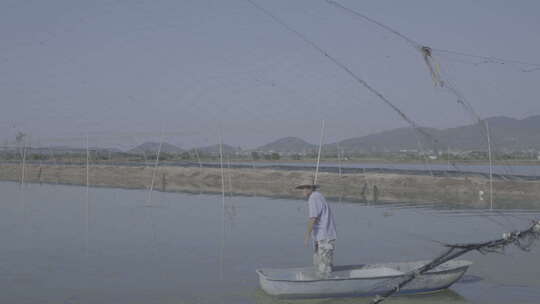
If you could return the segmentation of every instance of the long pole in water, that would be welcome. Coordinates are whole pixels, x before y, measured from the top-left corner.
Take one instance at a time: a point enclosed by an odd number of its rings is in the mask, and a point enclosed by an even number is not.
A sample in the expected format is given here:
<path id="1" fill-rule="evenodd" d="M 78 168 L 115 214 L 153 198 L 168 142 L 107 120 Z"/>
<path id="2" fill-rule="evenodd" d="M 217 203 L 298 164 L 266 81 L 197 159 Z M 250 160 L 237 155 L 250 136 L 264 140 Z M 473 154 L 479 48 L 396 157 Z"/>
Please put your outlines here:
<path id="1" fill-rule="evenodd" d="M 487 140 L 488 144 L 488 148 L 489 168 L 489 174 L 490 194 L 490 208 L 492 211 L 493 207 L 493 169 L 492 158 L 491 143 L 489 125 L 487 120 L 484 120 L 484 124 L 486 129 Z"/>
<path id="2" fill-rule="evenodd" d="M 47 148 L 53 161 L 54 165 L 54 167 L 57 171 L 58 173 L 59 168 L 59 164 L 57 162 L 56 157 L 55 157 L 53 152 L 50 146 L 51 145 L 47 145 Z M 60 175 L 56 174 L 56 184 L 60 183 L 59 182 L 59 176 Z"/>
<path id="3" fill-rule="evenodd" d="M 450 171 L 450 153 L 449 146 L 447 146 L 447 172 Z"/>
<path id="4" fill-rule="evenodd" d="M 194 151 L 198 161 L 199 167 L 202 173 L 202 164 L 199 153 L 197 148 L 195 148 Z"/>
<path id="5" fill-rule="evenodd" d="M 222 235 L 220 251 L 220 279 L 222 280 L 224 276 L 224 263 L 225 229 L 225 179 L 223 159 L 223 138 L 220 130 L 220 141 L 219 145 L 220 161 L 221 178 L 222 194 Z"/>
<path id="6" fill-rule="evenodd" d="M 252 169 L 255 169 L 255 161 L 254 156 L 253 152 L 254 154 L 253 150 L 250 154 L 251 158 Z"/>
<path id="7" fill-rule="evenodd" d="M 21 175 L 21 186 L 24 186 L 25 170 L 26 152 L 26 144 L 23 140 L 22 158 Z"/>
<path id="8" fill-rule="evenodd" d="M 89 144 L 88 135 L 86 135 L 86 191 L 85 212 L 85 254 L 88 255 L 89 233 L 89 180 L 89 160 L 90 156 L 89 149 Z"/>
<path id="9" fill-rule="evenodd" d="M 87 193 L 88 195 L 89 179 L 89 142 L 88 135 L 86 135 L 86 181 Z"/>
<path id="10" fill-rule="evenodd" d="M 319 147 L 317 159 L 316 168 L 314 179 L 313 181 L 313 185 L 316 185 L 317 181 L 318 174 L 320 162 L 321 153 L 322 149 L 323 140 L 324 132 L 325 122 L 326 121 L 322 120 L 321 133 Z"/>
<path id="11" fill-rule="evenodd" d="M 341 149 L 338 141 L 337 146 L 337 152 L 339 168 L 339 177 L 342 177 L 342 160 Z"/>
<path id="12" fill-rule="evenodd" d="M 161 129 L 160 134 L 160 142 L 157 153 L 152 177 L 151 184 L 149 191 L 148 200 L 147 204 L 151 204 L 151 198 L 155 180 L 156 173 L 159 162 L 159 158 L 162 147 L 163 141 L 163 132 Z"/>
<path id="13" fill-rule="evenodd" d="M 227 158 L 227 173 L 229 189 L 229 193 L 232 198 L 232 191 L 233 193 L 232 186 L 231 169 L 231 167 L 230 154 Z"/>

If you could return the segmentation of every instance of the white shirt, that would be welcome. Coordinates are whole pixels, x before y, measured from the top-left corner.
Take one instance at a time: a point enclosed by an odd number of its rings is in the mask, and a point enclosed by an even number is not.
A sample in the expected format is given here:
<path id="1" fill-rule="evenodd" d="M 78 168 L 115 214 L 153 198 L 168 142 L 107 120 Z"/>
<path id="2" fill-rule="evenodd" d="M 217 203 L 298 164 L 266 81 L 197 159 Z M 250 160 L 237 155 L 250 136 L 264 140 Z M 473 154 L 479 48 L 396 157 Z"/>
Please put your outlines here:
<path id="1" fill-rule="evenodd" d="M 317 219 L 313 226 L 312 237 L 314 241 L 327 240 L 335 240 L 337 236 L 336 231 L 333 215 L 331 210 L 323 195 L 315 190 L 310 196 L 308 200 L 309 214 L 309 218 L 317 218 Z"/>

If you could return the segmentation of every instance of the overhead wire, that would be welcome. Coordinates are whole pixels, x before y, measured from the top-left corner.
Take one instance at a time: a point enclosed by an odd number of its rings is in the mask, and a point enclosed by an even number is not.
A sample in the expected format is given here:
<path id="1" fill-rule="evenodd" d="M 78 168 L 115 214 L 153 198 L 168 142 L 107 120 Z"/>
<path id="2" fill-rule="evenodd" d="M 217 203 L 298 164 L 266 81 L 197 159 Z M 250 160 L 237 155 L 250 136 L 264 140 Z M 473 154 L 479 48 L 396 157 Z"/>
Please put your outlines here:
<path id="1" fill-rule="evenodd" d="M 493 171 L 491 139 L 488 121 L 484 120 L 477 114 L 472 106 L 460 91 L 453 85 L 442 79 L 440 75 L 440 66 L 433 60 L 431 48 L 423 46 L 415 41 L 388 26 L 340 4 L 332 0 L 326 0 L 326 2 L 337 7 L 364 19 L 386 30 L 403 39 L 410 45 L 421 52 L 424 60 L 435 83 L 435 85 L 446 89 L 456 97 L 458 104 L 462 105 L 475 119 L 478 123 L 484 126 L 485 134 L 488 143 L 488 152 L 490 168 L 489 171 L 490 183 L 490 210 L 500 214 L 512 227 L 513 223 L 501 213 L 493 209 Z M 383 294 L 383 296 L 377 296 L 371 303 L 378 303 L 382 301 L 387 297 L 397 292 L 404 286 L 411 281 L 418 275 L 441 264 L 445 261 L 453 259 L 473 249 L 462 248 L 460 252 L 454 253 L 455 246 L 450 248 L 447 252 L 436 258 L 426 266 L 416 270 L 410 277 L 400 283 L 395 287 Z M 481 56 L 474 56 L 474 57 L 483 59 L 487 62 L 498 61 L 504 61 L 500 59 Z M 505 61 L 522 64 L 527 64 L 540 67 L 539 65 L 516 61 Z M 488 216 L 489 217 L 485 217 L 501 226 L 505 225 Z M 532 229 L 539 230 L 539 225 L 536 221 Z M 518 239 L 515 243 L 521 248 Z M 534 239 L 539 238 L 535 234 Z M 535 71 L 537 67 L 530 70 Z M 518 238 L 521 234 L 517 233 Z M 476 250 L 481 250 L 477 247 Z"/>
<path id="2" fill-rule="evenodd" d="M 495 57 L 483 56 L 452 51 L 436 49 L 423 45 L 389 26 L 341 4 L 333 0 L 324 0 L 329 4 L 342 10 L 352 15 L 363 19 L 399 37 L 412 47 L 421 53 L 424 60 L 436 87 L 444 88 L 457 98 L 457 103 L 466 109 L 483 128 L 483 135 L 487 138 L 488 154 L 490 169 L 489 168 L 490 201 L 493 202 L 493 193 L 492 189 L 493 179 L 493 166 L 491 138 L 487 121 L 481 118 L 476 112 L 469 101 L 465 97 L 457 88 L 456 86 L 450 83 L 447 79 L 443 79 L 441 75 L 441 66 L 434 60 L 433 51 L 435 50 L 440 53 L 452 53 L 476 58 L 480 58 L 488 62 L 494 62 L 519 64 L 523 64 L 535 67 L 540 67 L 540 64 L 533 63 L 515 60 L 505 59 Z"/>
<path id="3" fill-rule="evenodd" d="M 384 24 L 361 13 L 332 0 L 324 0 L 329 4 L 341 9 L 353 15 L 364 19 L 371 23 L 372 23 L 390 32 L 404 40 L 413 47 L 419 50 L 423 47 L 423 45 L 409 37 L 390 27 Z"/>
<path id="4" fill-rule="evenodd" d="M 536 63 L 512 59 L 509 59 L 491 56 L 480 55 L 469 53 L 430 47 L 430 52 L 434 52 L 450 54 L 469 57 L 473 58 L 482 59 L 483 61 L 477 64 L 488 63 L 510 64 L 531 66 L 531 70 L 522 70 L 525 72 L 532 72 L 540 69 L 540 63 Z M 324 0 L 329 4 L 341 9 L 353 15 L 361 18 L 384 29 L 393 34 L 401 38 L 413 47 L 420 51 L 425 47 L 424 45 L 407 36 L 393 28 L 383 23 L 357 11 L 345 6 L 338 2 L 333 0 Z"/>
<path id="5" fill-rule="evenodd" d="M 254 7 L 269 17 L 284 28 L 298 37 L 341 69 L 374 95 L 385 104 L 388 106 L 404 120 L 418 133 L 425 137 L 429 143 L 434 144 L 438 141 L 433 136 L 420 127 L 420 126 L 380 92 L 359 76 L 343 63 L 313 41 L 303 34 L 290 26 L 271 12 L 254 1 L 252 0 L 245 0 Z M 424 150 L 420 146 L 419 149 Z"/>
<path id="6" fill-rule="evenodd" d="M 251 0 L 245 0 L 259 10 L 312 47 L 339 67 L 352 77 L 363 86 L 389 106 L 403 118 L 414 130 L 430 139 L 432 143 L 438 142 L 432 136 L 418 127 L 418 125 L 382 94 L 357 75 L 345 65 L 303 34 L 293 28 L 263 7 Z M 427 64 L 434 79 L 440 86 L 445 84 L 440 78 L 434 77 L 440 73 L 438 66 L 436 71 L 428 59 L 431 55 L 431 49 L 423 46 L 404 35 L 366 16 L 362 15 L 362 17 L 388 30 L 406 40 L 411 45 L 423 53 Z M 455 87 L 449 86 L 449 91 L 458 97 L 458 102 L 471 114 L 480 122 L 484 122 L 475 111 L 473 107 Z M 491 156 L 490 154 L 490 189 L 492 189 L 492 179 L 493 181 Z M 506 225 L 487 216 L 485 217 L 491 221 L 502 227 Z M 493 210 L 493 201 L 492 190 L 490 192 L 490 209 Z M 331 4 L 337 3 L 331 0 L 325 0 Z M 488 152 L 491 154 L 491 145 Z M 489 133 L 489 128 L 485 130 Z M 417 144 L 421 144 L 420 139 Z"/>
<path id="7" fill-rule="evenodd" d="M 535 63 L 517 60 L 512 59 L 508 59 L 490 56 L 480 55 L 462 52 L 442 49 L 432 48 L 432 51 L 440 53 L 450 54 L 468 57 L 480 59 L 483 59 L 483 61 L 477 64 L 490 63 L 509 64 L 520 65 L 531 66 L 530 70 L 523 69 L 522 72 L 530 72 L 535 71 L 540 69 L 540 63 Z"/>

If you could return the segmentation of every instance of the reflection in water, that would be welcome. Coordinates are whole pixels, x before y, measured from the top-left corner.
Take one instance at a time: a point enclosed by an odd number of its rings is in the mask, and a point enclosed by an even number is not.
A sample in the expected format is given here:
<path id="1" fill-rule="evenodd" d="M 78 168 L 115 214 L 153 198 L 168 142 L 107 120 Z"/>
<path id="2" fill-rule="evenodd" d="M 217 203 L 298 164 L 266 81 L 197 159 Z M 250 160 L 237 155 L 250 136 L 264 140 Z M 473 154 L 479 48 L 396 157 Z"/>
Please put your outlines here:
<path id="1" fill-rule="evenodd" d="M 463 284 L 471 283 L 475 283 L 484 280 L 481 277 L 473 275 L 465 275 L 458 281 Z"/>
<path id="2" fill-rule="evenodd" d="M 255 303 L 260 304 L 292 304 L 290 303 L 299 304 L 369 304 L 373 297 L 338 298 L 305 299 L 296 299 L 292 300 L 288 299 L 279 299 L 279 298 L 267 295 L 262 289 L 257 288 L 255 292 Z M 387 303 L 402 304 L 430 304 L 434 303 L 445 304 L 452 304 L 469 303 L 461 296 L 456 292 L 450 289 L 434 293 L 411 296 L 399 296 L 391 298 Z"/>
<path id="3" fill-rule="evenodd" d="M 233 201 L 230 202 L 225 207 L 225 215 L 232 228 L 236 227 L 235 226 L 235 218 L 237 215 L 237 209 Z"/>

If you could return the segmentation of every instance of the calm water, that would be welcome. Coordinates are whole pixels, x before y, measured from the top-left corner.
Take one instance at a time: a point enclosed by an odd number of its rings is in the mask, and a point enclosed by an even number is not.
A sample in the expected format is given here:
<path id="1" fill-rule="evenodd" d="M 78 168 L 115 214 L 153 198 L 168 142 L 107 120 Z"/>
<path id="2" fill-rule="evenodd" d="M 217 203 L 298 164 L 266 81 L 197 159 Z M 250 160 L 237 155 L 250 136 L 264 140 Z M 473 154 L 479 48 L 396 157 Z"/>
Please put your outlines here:
<path id="1" fill-rule="evenodd" d="M 0 204 L 0 303 L 303 303 L 368 303 L 370 298 L 281 301 L 265 295 L 259 288 L 255 269 L 261 267 L 288 267 L 309 265 L 312 251 L 302 245 L 306 222 L 306 205 L 305 201 L 254 197 L 226 197 L 224 213 L 220 196 L 153 192 L 151 205 L 147 203 L 147 192 L 140 190 L 90 188 L 88 194 L 88 218 L 86 214 L 86 187 L 28 184 L 21 188 L 16 183 L 0 182 L 1 199 Z M 502 232 L 526 227 L 528 218 L 540 218 L 540 213 L 533 210 L 505 210 L 493 213 L 476 209 L 460 209 L 455 207 L 406 204 L 385 205 L 332 202 L 339 235 L 335 257 L 336 264 L 351 264 L 428 259 L 442 251 L 441 246 L 431 240 L 447 242 L 468 242 L 499 238 Z M 540 303 L 540 251 L 537 247 L 527 254 L 509 247 L 505 255 L 471 253 L 463 257 L 475 262 L 465 278 L 447 291 L 433 295 L 395 298 L 387 303 Z"/>
<path id="2" fill-rule="evenodd" d="M 490 169 L 489 165 L 475 164 L 447 164 L 433 163 L 428 165 L 419 163 L 355 163 L 343 162 L 340 167 L 347 169 L 363 169 L 375 171 L 378 169 L 383 169 L 399 171 L 428 171 L 430 170 L 443 172 L 468 173 L 476 173 L 489 174 Z M 512 176 L 512 175 L 536 177 L 540 176 L 540 161 L 525 165 L 512 165 L 499 161 L 498 164 L 492 166 L 493 174 L 505 175 Z M 315 167 L 315 163 L 301 162 L 262 162 L 234 162 L 247 167 L 253 166 L 258 167 L 276 166 L 289 167 Z M 321 168 L 332 168 L 333 173 L 337 171 L 340 165 L 338 162 L 323 162 L 320 163 Z M 219 163 L 211 163 L 217 166 Z"/>
<path id="3" fill-rule="evenodd" d="M 436 172 L 460 174 L 465 173 L 470 173 L 489 174 L 490 169 L 489 165 L 475 164 L 449 164 L 433 163 L 428 165 L 419 163 L 373 163 L 369 162 L 365 163 L 360 162 L 358 163 L 344 162 L 340 165 L 343 169 L 347 170 L 377 172 L 379 170 L 387 170 L 399 172 L 416 171 L 427 174 L 429 170 Z M 516 165 L 506 164 L 502 161 L 499 161 L 492 167 L 494 175 L 534 177 L 540 177 L 540 161 L 531 161 L 531 163 L 526 165 Z M 253 167 L 292 169 L 307 168 L 315 168 L 315 162 L 282 162 L 278 161 L 268 162 L 263 161 L 251 162 L 241 162 L 233 161 L 230 165 L 250 168 Z M 321 170 L 325 171 L 338 172 L 340 166 L 339 162 L 324 161 L 320 162 Z M 107 162 L 104 164 L 131 166 L 151 165 L 150 163 L 136 162 Z M 199 166 L 199 164 L 194 162 L 185 161 L 183 162 L 167 162 L 166 165 L 179 166 Z M 219 167 L 219 162 L 205 162 L 201 165 L 211 167 Z M 2 163 L 18 163 L 18 161 L 2 161 Z M 57 164 L 49 160 L 48 165 Z M 29 161 L 31 163 L 36 165 L 41 163 Z M 62 164 L 71 164 L 69 163 L 59 163 Z"/>

